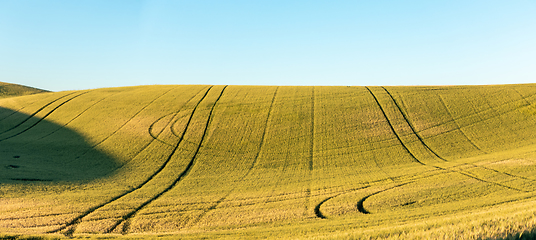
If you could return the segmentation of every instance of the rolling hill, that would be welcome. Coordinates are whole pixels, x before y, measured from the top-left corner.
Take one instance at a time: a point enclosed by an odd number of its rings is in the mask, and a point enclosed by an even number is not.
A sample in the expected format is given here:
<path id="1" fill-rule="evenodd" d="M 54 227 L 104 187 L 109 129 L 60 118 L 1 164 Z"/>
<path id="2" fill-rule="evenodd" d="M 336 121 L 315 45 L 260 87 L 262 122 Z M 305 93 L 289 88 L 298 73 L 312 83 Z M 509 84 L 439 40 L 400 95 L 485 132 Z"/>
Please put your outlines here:
<path id="1" fill-rule="evenodd" d="M 18 96 L 27 95 L 48 92 L 48 91 L 31 87 L 29 87 L 21 85 L 2 82 L 0 82 L 0 98 L 2 98 Z"/>
<path id="2" fill-rule="evenodd" d="M 187 238 L 371 238 L 381 237 L 404 238 L 505 238 L 533 234 L 536 223 L 536 84 L 519 85 L 404 87 L 359 87 L 219 86 L 193 85 L 143 86 L 43 93 L 0 99 L 0 233 L 11 236 L 36 234 L 41 237 L 88 236 Z"/>

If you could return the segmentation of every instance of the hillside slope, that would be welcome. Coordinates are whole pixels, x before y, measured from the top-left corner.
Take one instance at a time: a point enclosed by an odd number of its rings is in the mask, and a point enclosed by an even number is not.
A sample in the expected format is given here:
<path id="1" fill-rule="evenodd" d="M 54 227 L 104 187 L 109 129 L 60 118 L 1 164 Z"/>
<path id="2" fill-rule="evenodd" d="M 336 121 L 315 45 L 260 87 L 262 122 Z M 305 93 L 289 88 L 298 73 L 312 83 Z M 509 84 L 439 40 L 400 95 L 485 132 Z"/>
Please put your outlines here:
<path id="1" fill-rule="evenodd" d="M 0 98 L 3 98 L 17 96 L 27 95 L 39 93 L 48 92 L 48 91 L 40 89 L 25 86 L 21 85 L 2 82 L 0 82 Z"/>
<path id="2" fill-rule="evenodd" d="M 536 85 L 520 85 L 429 87 L 325 87 L 211 86 L 145 86 L 47 93 L 0 100 L 0 233 L 62 233 L 67 235 L 91 233 L 172 233 L 187 237 L 223 237 L 252 236 L 261 237 L 368 236 L 389 235 L 428 230 L 452 232 L 443 226 L 453 225 L 469 235 L 472 221 L 480 219 L 518 226 L 502 231 L 482 233 L 491 236 L 519 230 L 536 211 L 536 107 Z"/>

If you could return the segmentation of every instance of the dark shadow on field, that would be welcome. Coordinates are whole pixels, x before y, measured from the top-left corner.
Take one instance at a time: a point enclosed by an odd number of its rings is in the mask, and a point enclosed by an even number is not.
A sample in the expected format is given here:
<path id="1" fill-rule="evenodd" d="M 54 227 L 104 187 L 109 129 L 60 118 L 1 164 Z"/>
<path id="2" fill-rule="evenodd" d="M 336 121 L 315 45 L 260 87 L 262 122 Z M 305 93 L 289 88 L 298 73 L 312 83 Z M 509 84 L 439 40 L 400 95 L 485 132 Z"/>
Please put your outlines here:
<path id="1" fill-rule="evenodd" d="M 523 232 L 521 232 L 510 234 L 505 238 L 499 238 L 497 239 L 506 240 L 532 240 L 536 239 L 536 229 L 530 229 L 532 230 L 527 230 Z"/>
<path id="2" fill-rule="evenodd" d="M 0 183 L 10 184 L 25 183 L 76 182 L 90 181 L 107 176 L 120 166 L 119 162 L 105 153 L 96 149 L 78 133 L 68 128 L 38 117 L 34 117 L 8 109 L 0 107 Z"/>
<path id="3" fill-rule="evenodd" d="M 61 238 L 57 237 L 48 237 L 32 236 L 14 235 L 6 235 L 4 236 L 0 236 L 0 240 L 61 240 Z"/>

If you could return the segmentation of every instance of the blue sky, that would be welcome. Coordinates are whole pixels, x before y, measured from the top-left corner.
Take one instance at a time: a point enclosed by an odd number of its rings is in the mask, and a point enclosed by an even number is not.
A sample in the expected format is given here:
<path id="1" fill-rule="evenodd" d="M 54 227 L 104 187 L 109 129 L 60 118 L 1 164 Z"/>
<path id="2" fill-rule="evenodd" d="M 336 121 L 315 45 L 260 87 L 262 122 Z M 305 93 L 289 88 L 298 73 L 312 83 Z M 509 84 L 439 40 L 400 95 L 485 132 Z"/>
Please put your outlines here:
<path id="1" fill-rule="evenodd" d="M 213 1 L 205 0 L 146 1 L 94 0 L 56 1 L 0 0 L 0 81 L 23 84 L 55 91 L 122 86 L 160 84 L 303 85 L 441 85 L 525 83 L 536 82 L 536 1 L 465 1 L 359 1 L 275 0 Z"/>

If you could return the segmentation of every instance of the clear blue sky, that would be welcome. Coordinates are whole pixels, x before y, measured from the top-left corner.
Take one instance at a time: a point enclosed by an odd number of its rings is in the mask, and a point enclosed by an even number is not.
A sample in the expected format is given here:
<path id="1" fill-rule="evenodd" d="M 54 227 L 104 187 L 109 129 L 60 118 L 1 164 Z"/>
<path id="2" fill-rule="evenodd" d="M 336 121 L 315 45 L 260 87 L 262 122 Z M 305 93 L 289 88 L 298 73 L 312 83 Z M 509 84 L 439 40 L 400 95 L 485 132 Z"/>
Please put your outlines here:
<path id="1" fill-rule="evenodd" d="M 85 0 L 53 1 L 0 0 L 0 81 L 23 84 L 55 91 L 120 86 L 162 84 L 312 85 L 444 85 L 521 83 L 536 82 L 536 0 L 507 1 L 501 0 L 389 1 L 245 0 L 208 1 L 196 0 L 155 1 Z"/>

